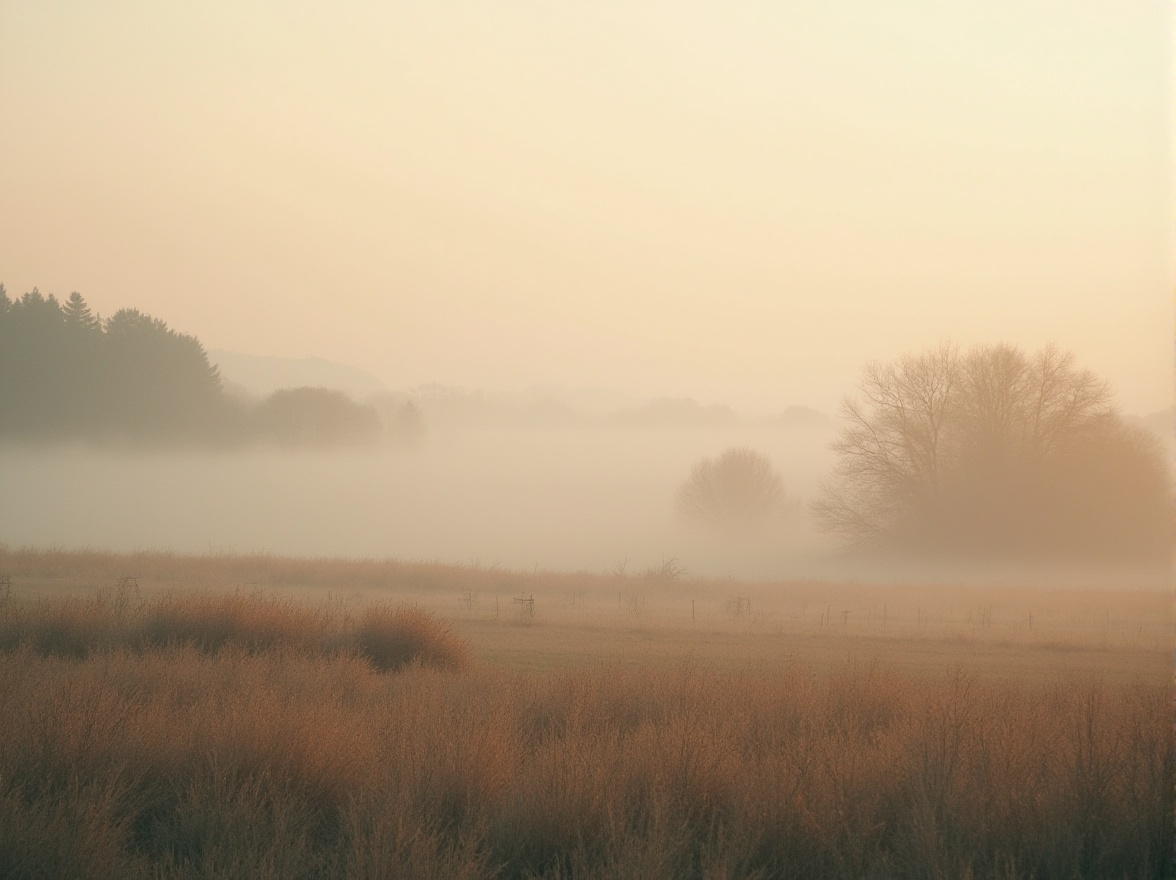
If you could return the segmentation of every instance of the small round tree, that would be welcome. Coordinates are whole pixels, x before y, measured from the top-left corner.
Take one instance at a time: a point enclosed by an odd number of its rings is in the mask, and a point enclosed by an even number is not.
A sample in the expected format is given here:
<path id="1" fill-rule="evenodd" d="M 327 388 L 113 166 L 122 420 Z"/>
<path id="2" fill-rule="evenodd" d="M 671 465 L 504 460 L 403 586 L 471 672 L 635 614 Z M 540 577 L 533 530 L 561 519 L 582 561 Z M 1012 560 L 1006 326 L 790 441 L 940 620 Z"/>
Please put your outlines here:
<path id="1" fill-rule="evenodd" d="M 759 527 L 783 515 L 786 505 L 786 494 L 783 481 L 765 455 L 749 448 L 732 447 L 716 458 L 704 459 L 694 466 L 689 477 L 677 490 L 675 504 L 678 513 L 688 521 L 728 531 L 744 531 Z"/>

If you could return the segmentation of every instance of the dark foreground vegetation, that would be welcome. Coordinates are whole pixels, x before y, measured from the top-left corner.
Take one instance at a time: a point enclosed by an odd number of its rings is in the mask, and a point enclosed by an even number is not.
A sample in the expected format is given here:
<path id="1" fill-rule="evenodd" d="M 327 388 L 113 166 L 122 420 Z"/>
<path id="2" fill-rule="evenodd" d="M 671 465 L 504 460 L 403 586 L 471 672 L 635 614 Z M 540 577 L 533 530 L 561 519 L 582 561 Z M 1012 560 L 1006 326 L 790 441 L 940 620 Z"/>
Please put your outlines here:
<path id="1" fill-rule="evenodd" d="M 1163 876 L 1171 846 L 1172 772 L 1170 694 L 1163 681 L 1108 685 L 1092 679 L 981 681 L 959 671 L 915 676 L 865 664 L 820 676 L 801 666 L 720 672 L 689 663 L 585 666 L 553 674 L 513 672 L 476 665 L 446 625 L 423 611 L 377 606 L 368 612 L 339 601 L 307 605 L 263 596 L 188 594 L 144 600 L 127 588 L 67 600 L 6 600 L 0 622 L 0 877 L 174 877 L 483 877 L 1146 878 Z"/>

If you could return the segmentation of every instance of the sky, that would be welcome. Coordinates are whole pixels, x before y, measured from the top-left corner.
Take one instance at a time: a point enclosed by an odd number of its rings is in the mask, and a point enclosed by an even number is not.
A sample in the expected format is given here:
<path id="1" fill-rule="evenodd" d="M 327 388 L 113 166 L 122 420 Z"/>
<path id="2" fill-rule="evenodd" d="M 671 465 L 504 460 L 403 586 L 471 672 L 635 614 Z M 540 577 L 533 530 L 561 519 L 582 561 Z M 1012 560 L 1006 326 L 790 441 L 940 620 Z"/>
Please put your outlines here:
<path id="1" fill-rule="evenodd" d="M 80 291 L 100 314 L 135 306 L 217 348 L 263 355 L 324 357 L 368 370 L 394 389 L 430 382 L 500 391 L 540 384 L 613 388 L 639 395 L 680 395 L 769 411 L 798 403 L 832 409 L 870 359 L 890 359 L 952 339 L 961 345 L 1002 341 L 1033 349 L 1054 341 L 1111 383 L 1124 410 L 1145 414 L 1171 404 L 1173 380 L 1172 6 L 1157 0 L 1001 0 L 952 4 L 925 0 L 724 3 L 717 0 L 270 2 L 244 0 L 177 3 L 6 0 L 0 7 L 0 275 L 10 293 Z"/>

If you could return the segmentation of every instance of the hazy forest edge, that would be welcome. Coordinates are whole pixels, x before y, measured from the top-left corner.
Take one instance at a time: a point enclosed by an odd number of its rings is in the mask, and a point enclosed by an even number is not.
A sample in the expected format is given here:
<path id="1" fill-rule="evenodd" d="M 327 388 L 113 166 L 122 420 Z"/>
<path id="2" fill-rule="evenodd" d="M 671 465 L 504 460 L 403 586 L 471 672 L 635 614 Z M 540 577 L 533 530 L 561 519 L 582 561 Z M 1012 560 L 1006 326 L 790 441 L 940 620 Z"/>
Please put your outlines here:
<path id="1" fill-rule="evenodd" d="M 322 388 L 283 388 L 256 402 L 231 394 L 197 337 L 173 330 L 162 320 L 127 307 L 104 319 L 92 313 L 84 298 L 75 291 L 63 302 L 34 290 L 12 300 L 0 286 L 0 439 L 39 442 L 77 441 L 101 445 L 233 447 L 260 441 L 287 446 L 338 446 L 375 442 L 383 428 L 375 408 L 357 403 L 340 392 Z"/>

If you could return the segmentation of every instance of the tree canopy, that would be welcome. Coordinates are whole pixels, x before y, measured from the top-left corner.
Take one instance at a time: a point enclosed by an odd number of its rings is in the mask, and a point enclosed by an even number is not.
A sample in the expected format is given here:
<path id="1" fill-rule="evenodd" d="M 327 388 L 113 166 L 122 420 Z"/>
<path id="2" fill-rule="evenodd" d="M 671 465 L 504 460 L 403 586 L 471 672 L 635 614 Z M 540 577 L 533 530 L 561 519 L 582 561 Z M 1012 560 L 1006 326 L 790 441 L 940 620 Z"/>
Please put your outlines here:
<path id="1" fill-rule="evenodd" d="M 679 488 L 674 499 L 678 514 L 688 521 L 728 531 L 739 531 L 757 528 L 784 513 L 786 497 L 783 481 L 765 455 L 746 447 L 731 447 L 715 459 L 707 458 L 695 465 L 686 481 Z"/>
<path id="2" fill-rule="evenodd" d="M 109 441 L 143 443 L 237 443 L 252 437 L 276 439 L 287 445 L 320 445 L 374 439 L 381 430 L 376 410 L 324 389 L 297 389 L 277 394 L 253 410 L 224 394 L 221 378 L 197 337 L 175 331 L 163 321 L 134 309 L 121 309 L 104 321 L 92 312 L 82 295 L 74 291 L 64 303 L 35 289 L 14 300 L 0 284 L 0 439 Z"/>
<path id="3" fill-rule="evenodd" d="M 966 556 L 1098 558 L 1118 561 L 1166 563 L 1170 553 L 1171 495 L 1168 466 L 1157 442 L 1145 431 L 1128 426 L 1114 410 L 1108 386 L 1089 371 L 1078 367 L 1072 355 L 1050 345 L 1031 356 L 1010 345 L 982 345 L 962 354 L 952 345 L 943 346 L 890 363 L 869 363 L 863 371 L 859 397 L 846 399 L 841 410 L 846 424 L 834 445 L 838 465 L 813 508 L 819 524 L 859 545 Z"/>
<path id="4" fill-rule="evenodd" d="M 123 309 L 104 322 L 92 313 L 81 294 L 73 292 L 65 303 L 34 290 L 13 301 L 0 286 L 0 414 L 0 434 L 33 439 L 131 436 L 140 439 L 205 437 L 223 428 L 225 409 L 220 378 L 196 338 L 171 330 L 164 322 L 131 309 Z"/>
<path id="5" fill-rule="evenodd" d="M 277 390 L 265 399 L 257 409 L 255 416 L 260 434 L 286 447 L 318 447 L 369 442 L 379 436 L 381 426 L 377 412 L 371 407 L 355 403 L 344 392 L 318 387 L 299 387 Z"/>

